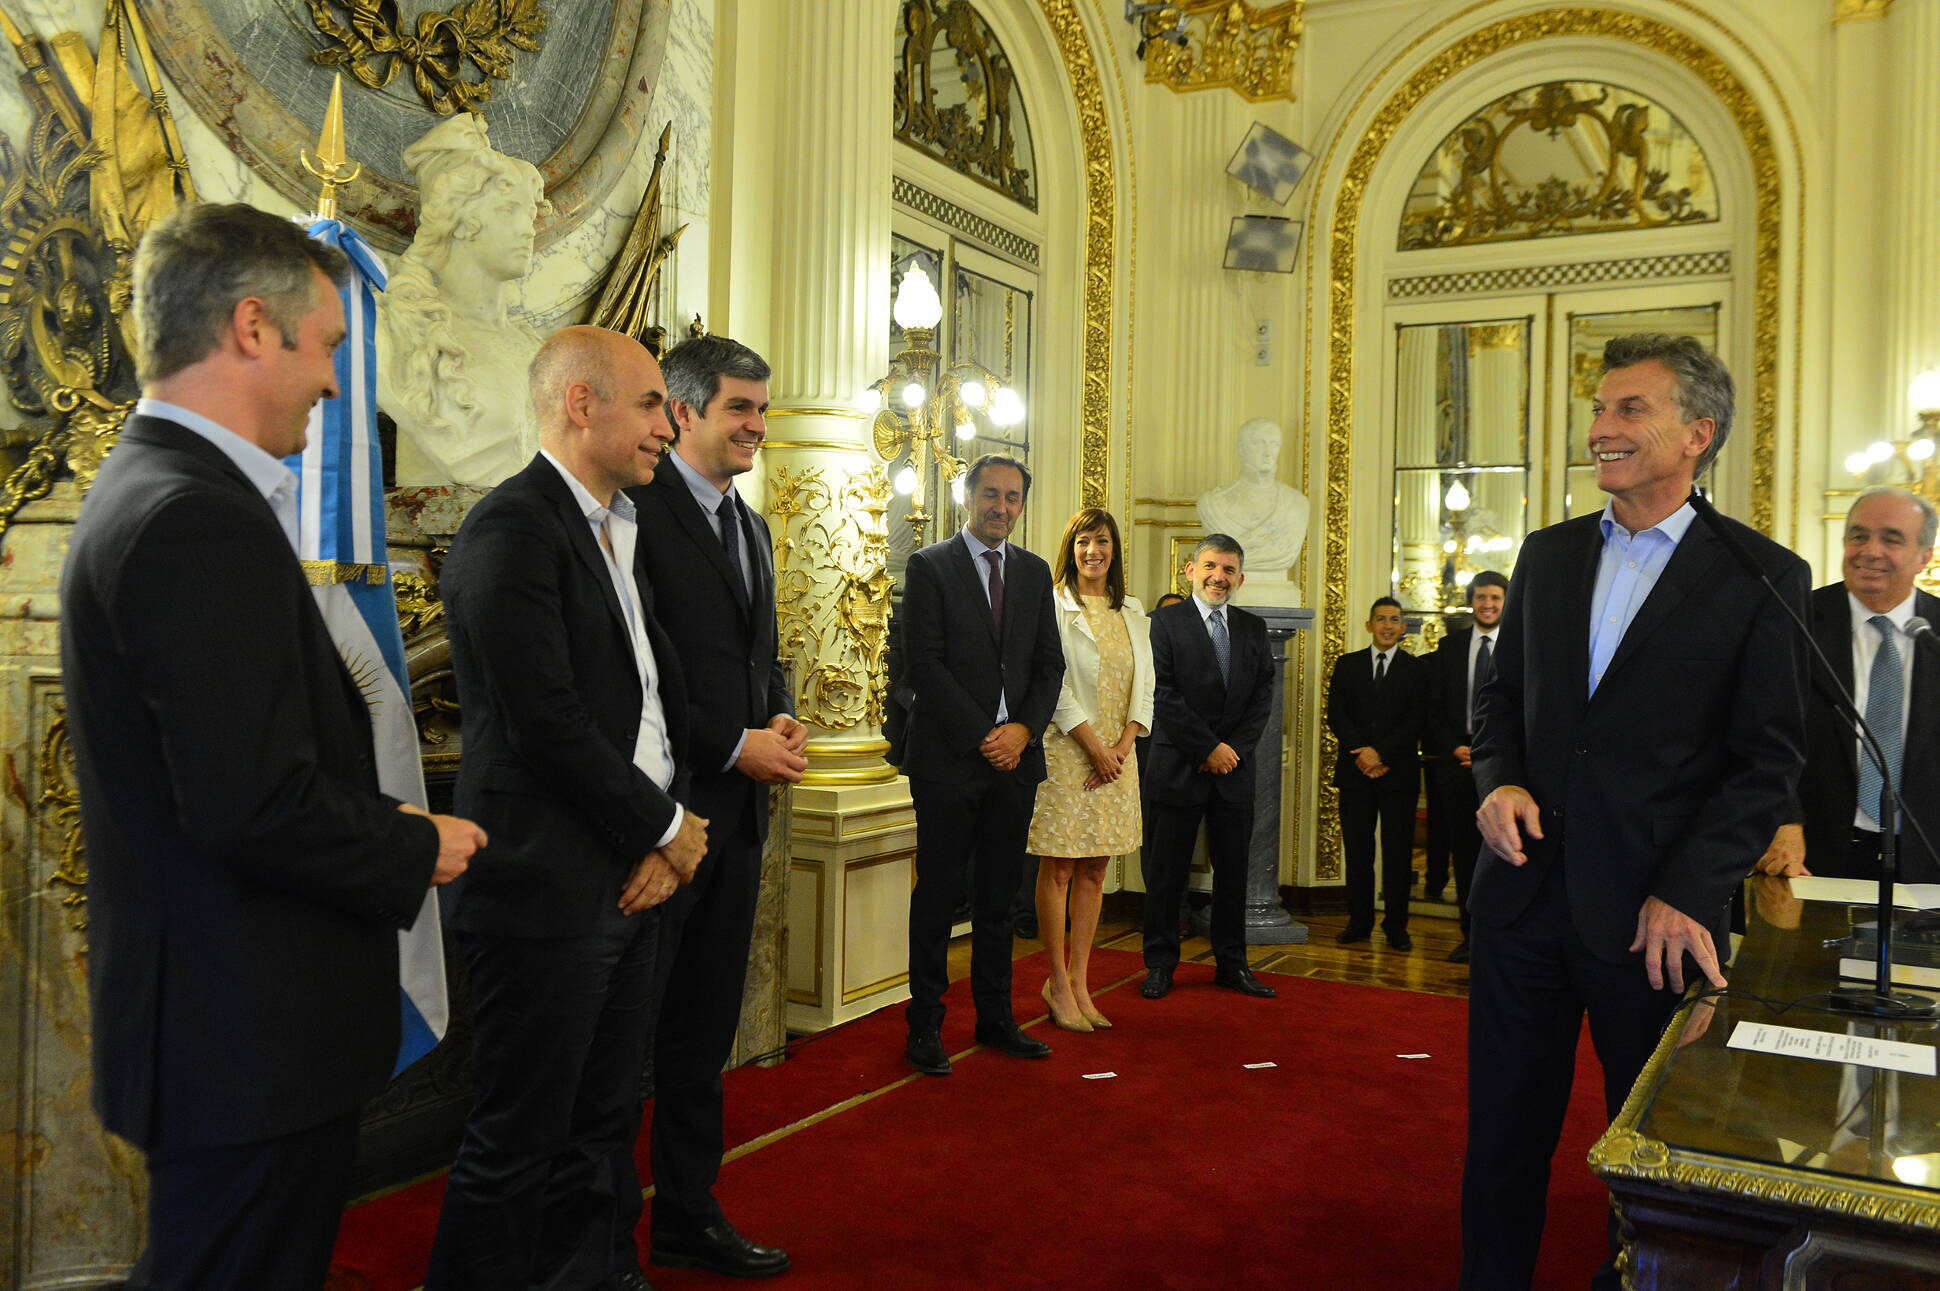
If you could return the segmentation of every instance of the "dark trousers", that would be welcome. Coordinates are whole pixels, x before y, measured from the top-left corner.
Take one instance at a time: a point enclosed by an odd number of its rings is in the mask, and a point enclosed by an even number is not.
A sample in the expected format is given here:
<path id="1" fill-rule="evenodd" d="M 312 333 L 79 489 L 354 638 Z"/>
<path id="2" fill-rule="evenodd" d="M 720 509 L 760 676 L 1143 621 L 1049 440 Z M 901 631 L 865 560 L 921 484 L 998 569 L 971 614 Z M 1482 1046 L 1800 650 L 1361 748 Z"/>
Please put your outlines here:
<path id="1" fill-rule="evenodd" d="M 131 1291 L 263 1291 L 268 1287 L 307 1291 L 324 1285 L 352 1175 L 359 1117 L 355 1109 L 315 1127 L 276 1139 L 215 1147 L 157 1151 L 148 1155 L 149 1189 L 146 1246 L 125 1287 Z"/>
<path id="2" fill-rule="evenodd" d="M 1380 835 L 1381 885 L 1384 902 L 1383 928 L 1392 936 L 1407 930 L 1409 893 L 1412 882 L 1412 835 L 1418 787 L 1416 774 L 1393 772 L 1376 780 L 1351 772 L 1364 783 L 1341 783 L 1338 792 L 1349 907 L 1348 929 L 1363 932 L 1373 927 L 1375 902 L 1374 860 L 1377 823 Z"/>
<path id="3" fill-rule="evenodd" d="M 911 997 L 905 1014 L 910 1031 L 937 1030 L 944 1016 L 943 995 L 948 986 L 947 953 L 953 914 L 969 868 L 972 885 L 972 993 L 978 1021 L 995 1024 L 1011 1020 L 1011 912 L 1036 794 L 1036 782 L 1024 783 L 1016 774 L 991 771 L 962 784 L 912 778 L 910 783 L 917 821 L 916 882 L 909 902 L 909 977 Z"/>
<path id="4" fill-rule="evenodd" d="M 651 1150 L 655 1190 L 651 1218 L 654 1233 L 693 1236 L 725 1218 L 713 1195 L 723 1152 L 723 1072 L 737 1035 L 760 881 L 761 843 L 747 799 L 756 795 L 755 811 L 767 811 L 767 789 L 737 774 L 719 795 L 693 790 L 694 808 L 709 819 L 709 851 L 693 881 L 665 903 L 659 952 L 662 982 L 654 1043 L 654 1099 Z"/>
<path id="5" fill-rule="evenodd" d="M 1460 1286 L 1467 1291 L 1510 1291 L 1531 1286 L 1543 1229 L 1551 1159 L 1559 1140 L 1575 1072 L 1579 1030 L 1586 1010 L 1604 1078 L 1605 1113 L 1614 1120 L 1679 1001 L 1676 992 L 1650 989 L 1639 955 L 1617 963 L 1598 958 L 1582 945 L 1569 915 L 1560 859 L 1525 911 L 1508 927 L 1477 920 L 1471 938 L 1468 1056 L 1468 1135 L 1461 1206 L 1463 1258 Z"/>
<path id="6" fill-rule="evenodd" d="M 472 997 L 474 1105 L 448 1182 L 425 1286 L 428 1291 L 491 1291 L 545 1287 L 567 1291 L 595 1287 L 611 1274 L 639 1270 L 633 1239 L 643 1205 L 632 1153 L 641 1118 L 641 1079 L 652 1028 L 660 911 L 622 916 L 615 897 L 592 932 L 570 938 L 532 939 L 459 932 Z"/>
<path id="7" fill-rule="evenodd" d="M 1201 820 L 1206 824 L 1213 879 L 1210 936 L 1217 966 L 1230 969 L 1247 967 L 1244 928 L 1248 852 L 1251 844 L 1254 811 L 1251 799 L 1232 802 L 1213 797 L 1202 803 L 1188 806 L 1153 801 L 1147 808 L 1147 831 L 1140 859 L 1146 891 L 1143 915 L 1143 956 L 1147 968 L 1174 969 L 1180 960 L 1179 912 L 1189 878 L 1191 859 Z"/>
<path id="8" fill-rule="evenodd" d="M 1440 894 L 1445 888 L 1450 873 L 1452 846 L 1455 836 L 1452 826 L 1452 809 L 1444 794 L 1442 758 L 1426 758 L 1421 762 L 1425 811 L 1424 895 Z"/>
<path id="9" fill-rule="evenodd" d="M 1468 908 L 1468 897 L 1482 843 L 1481 834 L 1476 818 L 1479 800 L 1472 770 L 1461 766 L 1450 757 L 1438 780 L 1445 818 L 1463 937 L 1467 938 L 1471 929 L 1471 918 Z"/>

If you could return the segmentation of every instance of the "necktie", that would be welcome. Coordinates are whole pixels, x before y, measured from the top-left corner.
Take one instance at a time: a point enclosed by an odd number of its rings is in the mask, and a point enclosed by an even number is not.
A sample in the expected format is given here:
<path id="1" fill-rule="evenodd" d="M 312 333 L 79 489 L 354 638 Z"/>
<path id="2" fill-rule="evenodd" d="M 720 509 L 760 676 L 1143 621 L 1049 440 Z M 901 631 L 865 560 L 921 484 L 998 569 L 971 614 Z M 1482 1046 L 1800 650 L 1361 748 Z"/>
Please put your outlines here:
<path id="1" fill-rule="evenodd" d="M 1222 610 L 1214 610 L 1208 617 L 1208 629 L 1223 683 L 1230 683 L 1231 651 L 1229 635 Z"/>
<path id="2" fill-rule="evenodd" d="M 1001 636 L 1003 626 L 1004 586 L 1002 572 L 1002 558 L 998 551 L 986 551 L 983 555 L 989 567 L 988 584 L 988 594 L 994 626 Z"/>
<path id="3" fill-rule="evenodd" d="M 719 522 L 719 533 L 728 563 L 739 585 L 744 591 L 748 590 L 747 572 L 741 556 L 740 525 L 734 495 L 724 494 L 715 516 Z"/>
<path id="4" fill-rule="evenodd" d="M 1473 679 L 1469 697 L 1468 722 L 1470 731 L 1474 731 L 1477 700 L 1482 689 L 1492 675 L 1492 640 L 1484 635 L 1481 641 L 1475 664 Z"/>
<path id="5" fill-rule="evenodd" d="M 1376 661 L 1374 679 L 1377 690 L 1385 680 L 1387 668 L 1387 656 L 1384 652 L 1376 655 Z"/>
<path id="6" fill-rule="evenodd" d="M 1868 621 L 1882 636 L 1870 670 L 1865 716 L 1883 752 L 1895 786 L 1900 780 L 1903 737 L 1902 718 L 1904 679 L 1901 657 L 1896 647 L 1894 625 L 1886 615 L 1874 615 Z M 1874 817 L 1875 823 L 1880 820 L 1883 783 L 1869 756 L 1862 751 L 1859 762 L 1858 807 Z"/>

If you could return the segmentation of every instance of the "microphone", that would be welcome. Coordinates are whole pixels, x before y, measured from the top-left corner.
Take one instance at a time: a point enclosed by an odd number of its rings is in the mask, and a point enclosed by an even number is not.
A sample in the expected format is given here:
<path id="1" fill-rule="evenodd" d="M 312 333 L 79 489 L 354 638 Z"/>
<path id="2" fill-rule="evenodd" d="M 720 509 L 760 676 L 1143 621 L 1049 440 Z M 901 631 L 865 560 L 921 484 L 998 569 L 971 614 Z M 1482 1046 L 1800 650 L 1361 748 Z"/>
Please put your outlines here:
<path id="1" fill-rule="evenodd" d="M 1845 717 L 1859 738 L 1863 752 L 1880 772 L 1883 790 L 1876 816 L 1881 827 L 1881 875 L 1878 888 L 1877 911 L 1879 933 L 1874 987 L 1837 988 L 1830 993 L 1830 1006 L 1835 1010 L 1893 1019 L 1932 1018 L 1937 1009 L 1925 996 L 1893 990 L 1891 973 L 1893 890 L 1898 877 L 1896 813 L 1902 816 L 1932 852 L 1932 847 L 1919 821 L 1907 812 L 1879 742 L 1800 612 L 1786 599 L 1710 501 L 1694 488 L 1688 500 L 1694 511 L 1740 565 L 1754 576 L 1783 610 L 1818 663 L 1836 709 Z M 1906 624 L 1905 633 L 1940 648 L 1931 625 L 1917 617 Z"/>
<path id="2" fill-rule="evenodd" d="M 1929 649 L 1940 650 L 1940 635 L 1924 617 L 1912 616 L 1905 624 L 1902 630 L 1904 634 Z"/>

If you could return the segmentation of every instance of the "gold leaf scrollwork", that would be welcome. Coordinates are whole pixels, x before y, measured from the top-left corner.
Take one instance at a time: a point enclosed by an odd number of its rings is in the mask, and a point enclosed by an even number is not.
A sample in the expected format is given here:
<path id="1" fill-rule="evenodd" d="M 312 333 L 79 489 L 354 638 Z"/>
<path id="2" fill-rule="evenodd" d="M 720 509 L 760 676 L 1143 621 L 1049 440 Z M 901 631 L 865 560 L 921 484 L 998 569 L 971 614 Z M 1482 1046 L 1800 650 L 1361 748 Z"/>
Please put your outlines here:
<path id="1" fill-rule="evenodd" d="M 799 711 L 804 719 L 830 731 L 880 726 L 883 718 L 884 673 L 891 584 L 886 518 L 892 493 L 885 468 L 878 464 L 852 475 L 836 490 L 821 467 L 777 468 L 770 478 L 769 513 L 776 523 L 775 571 L 779 649 L 797 662 Z"/>
<path id="2" fill-rule="evenodd" d="M 1037 207 L 1036 181 L 1031 169 L 1031 135 L 1008 56 L 969 0 L 903 0 L 901 54 L 894 80 L 894 136 L 1035 211 Z"/>
<path id="3" fill-rule="evenodd" d="M 41 829 L 59 840 L 58 858 L 47 879 L 49 888 L 64 887 L 59 903 L 67 910 L 71 928 L 81 932 L 87 927 L 87 892 L 89 877 L 74 760 L 65 709 L 58 707 L 42 738 L 37 761 L 41 792 L 36 803 Z"/>
<path id="4" fill-rule="evenodd" d="M 1148 30 L 1171 25 L 1183 13 L 1187 40 L 1183 46 L 1152 37 L 1145 46 L 1146 82 L 1164 84 L 1176 91 L 1231 88 L 1250 101 L 1292 98 L 1293 65 L 1303 30 L 1304 0 L 1295 0 L 1261 9 L 1237 0 L 1187 0 L 1148 18 Z"/>
<path id="5" fill-rule="evenodd" d="M 393 570 L 392 577 L 402 638 L 409 643 L 444 621 L 444 609 L 433 580 L 429 575 L 407 570 Z"/>
<path id="6" fill-rule="evenodd" d="M 314 63 L 345 68 L 368 88 L 383 89 L 402 67 L 409 66 L 418 95 L 430 109 L 441 115 L 476 109 L 492 97 L 494 79 L 508 78 L 518 50 L 537 52 L 548 19 L 539 0 L 469 0 L 448 12 L 429 10 L 419 13 L 413 29 L 407 32 L 395 0 L 307 0 L 314 25 L 330 44 L 312 55 Z M 479 70 L 480 80 L 465 77 L 467 63 Z"/>

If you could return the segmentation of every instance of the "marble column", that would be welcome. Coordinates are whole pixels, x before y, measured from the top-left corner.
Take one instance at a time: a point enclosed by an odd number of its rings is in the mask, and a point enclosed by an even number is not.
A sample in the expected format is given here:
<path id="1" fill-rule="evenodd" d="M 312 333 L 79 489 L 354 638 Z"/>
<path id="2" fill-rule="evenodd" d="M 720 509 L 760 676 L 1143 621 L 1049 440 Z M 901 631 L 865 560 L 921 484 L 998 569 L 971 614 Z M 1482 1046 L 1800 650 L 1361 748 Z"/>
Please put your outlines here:
<path id="1" fill-rule="evenodd" d="M 1940 366 L 1940 290 L 1935 290 L 1935 266 L 1940 263 L 1940 155 L 1940 0 L 1897 0 L 1880 23 L 1890 50 L 1892 89 L 1886 126 L 1892 144 L 1883 170 L 1891 179 L 1889 220 L 1883 247 L 1890 293 L 1887 312 L 1885 413 L 1887 420 L 1877 437 L 1898 438 L 1911 432 L 1915 424 L 1906 391 L 1914 375 Z"/>
<path id="2" fill-rule="evenodd" d="M 767 76 L 750 73 L 736 91 L 736 116 L 772 126 L 772 169 L 759 193 L 772 207 L 765 218 L 738 223 L 734 263 L 768 264 L 764 352 L 774 365 L 768 433 L 757 484 L 775 538 L 781 646 L 794 668 L 799 717 L 810 727 L 808 775 L 792 793 L 787 990 L 790 1029 L 814 1030 L 906 996 L 907 903 L 914 861 L 914 820 L 907 783 L 883 759 L 883 661 L 891 603 L 885 518 L 891 489 L 858 397 L 887 370 L 890 296 L 891 71 L 895 55 L 897 0 L 849 0 L 836 6 L 760 0 L 742 5 L 738 21 L 753 40 L 773 42 Z"/>

